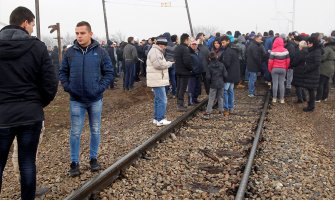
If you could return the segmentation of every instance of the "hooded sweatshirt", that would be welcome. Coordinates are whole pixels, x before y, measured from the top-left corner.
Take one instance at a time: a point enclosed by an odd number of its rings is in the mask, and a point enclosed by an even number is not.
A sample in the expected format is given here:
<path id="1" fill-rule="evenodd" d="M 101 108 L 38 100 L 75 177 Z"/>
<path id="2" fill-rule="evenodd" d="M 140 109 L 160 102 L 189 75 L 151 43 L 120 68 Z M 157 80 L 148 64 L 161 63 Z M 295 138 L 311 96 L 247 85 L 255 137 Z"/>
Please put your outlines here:
<path id="1" fill-rule="evenodd" d="M 270 54 L 270 57 L 268 63 L 268 69 L 271 74 L 273 68 L 283 68 L 287 70 L 290 64 L 290 58 L 288 50 L 285 48 L 284 47 L 284 42 L 282 38 L 278 37 L 279 38 L 276 38 L 273 44 L 272 50 Z"/>
<path id="2" fill-rule="evenodd" d="M 18 26 L 10 25 L 3 28 L 0 32 L 0 118 L 0 127 L 5 128 L 14 127 L 22 125 L 30 125 L 44 120 L 43 107 L 47 106 L 54 98 L 57 90 L 58 82 L 55 68 L 52 64 L 45 44 L 38 39 L 30 36 L 26 30 Z"/>

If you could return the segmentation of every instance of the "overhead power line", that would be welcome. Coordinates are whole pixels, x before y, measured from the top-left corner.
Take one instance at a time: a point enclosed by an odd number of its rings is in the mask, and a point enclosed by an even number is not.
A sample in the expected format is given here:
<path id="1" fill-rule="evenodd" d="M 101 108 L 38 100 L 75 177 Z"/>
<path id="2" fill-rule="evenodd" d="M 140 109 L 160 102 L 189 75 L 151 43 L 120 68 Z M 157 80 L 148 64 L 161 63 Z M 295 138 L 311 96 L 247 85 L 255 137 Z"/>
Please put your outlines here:
<path id="1" fill-rule="evenodd" d="M 124 2 L 114 1 L 108 0 L 110 1 L 106 1 L 106 3 L 114 4 L 119 5 L 133 6 L 142 7 L 164 7 L 181 8 L 185 8 L 185 6 L 175 5 L 171 4 L 171 6 L 161 6 L 163 5 L 161 4 L 165 2 L 157 2 L 159 1 L 155 2 L 149 3 L 142 2 L 144 3 L 138 3 Z"/>

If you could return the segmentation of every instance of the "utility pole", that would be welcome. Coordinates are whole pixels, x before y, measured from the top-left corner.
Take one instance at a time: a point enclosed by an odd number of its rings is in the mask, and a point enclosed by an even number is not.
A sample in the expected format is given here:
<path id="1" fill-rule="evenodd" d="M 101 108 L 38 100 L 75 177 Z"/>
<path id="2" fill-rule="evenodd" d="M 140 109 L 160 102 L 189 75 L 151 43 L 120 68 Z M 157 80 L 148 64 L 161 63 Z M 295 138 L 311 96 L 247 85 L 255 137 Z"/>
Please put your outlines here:
<path id="1" fill-rule="evenodd" d="M 191 36 L 194 37 L 194 34 L 192 26 L 190 14 L 187 0 L 185 0 L 186 8 L 188 16 L 189 23 L 191 32 Z"/>
<path id="2" fill-rule="evenodd" d="M 58 55 L 59 63 L 63 62 L 62 61 L 62 49 L 61 44 L 60 29 L 60 24 L 58 23 L 55 24 L 57 25 L 51 25 L 47 28 L 51 28 L 50 33 L 53 33 L 56 29 L 57 33 L 57 38 L 56 38 L 58 42 Z"/>
<path id="3" fill-rule="evenodd" d="M 36 20 L 36 26 L 37 38 L 41 39 L 40 30 L 40 21 L 39 6 L 39 0 L 35 0 L 35 4 Z"/>
<path id="4" fill-rule="evenodd" d="M 297 1 L 293 0 L 293 5 L 292 20 L 292 31 L 295 31 L 295 8 L 296 2 Z"/>
<path id="5" fill-rule="evenodd" d="M 107 39 L 106 43 L 109 39 L 108 26 L 106 12 L 105 4 L 105 0 L 102 0 L 103 7 L 104 17 L 105 26 L 106 36 L 106 41 Z"/>

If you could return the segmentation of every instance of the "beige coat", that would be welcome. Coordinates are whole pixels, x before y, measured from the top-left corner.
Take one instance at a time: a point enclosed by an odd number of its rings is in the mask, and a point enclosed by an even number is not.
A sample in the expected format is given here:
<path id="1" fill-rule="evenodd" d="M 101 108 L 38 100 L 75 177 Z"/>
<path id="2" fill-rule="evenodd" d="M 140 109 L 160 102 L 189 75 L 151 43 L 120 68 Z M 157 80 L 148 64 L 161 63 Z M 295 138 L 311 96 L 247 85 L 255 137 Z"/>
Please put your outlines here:
<path id="1" fill-rule="evenodd" d="M 163 51 L 159 46 L 154 44 L 150 50 L 147 56 L 147 86 L 150 87 L 160 87 L 169 85 L 169 78 L 168 69 L 173 63 L 168 61 L 164 58 Z"/>

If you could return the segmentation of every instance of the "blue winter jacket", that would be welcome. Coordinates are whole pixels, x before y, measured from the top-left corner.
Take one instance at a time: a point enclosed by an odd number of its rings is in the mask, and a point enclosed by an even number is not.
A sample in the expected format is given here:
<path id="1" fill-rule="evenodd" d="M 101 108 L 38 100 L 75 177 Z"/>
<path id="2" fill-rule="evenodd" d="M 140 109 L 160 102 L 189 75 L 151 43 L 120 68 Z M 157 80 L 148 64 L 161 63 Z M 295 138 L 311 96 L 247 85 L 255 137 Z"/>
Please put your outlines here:
<path id="1" fill-rule="evenodd" d="M 100 47 L 98 42 L 92 39 L 92 43 L 85 50 L 80 46 L 76 40 L 74 45 L 67 50 L 64 56 L 59 74 L 59 78 L 64 88 L 64 90 L 70 94 L 70 100 L 86 103 L 94 102 L 99 100 L 103 98 L 103 93 L 113 80 L 113 67 L 110 59 L 107 53 L 104 49 Z"/>
<path id="2" fill-rule="evenodd" d="M 193 49 L 189 47 L 190 52 L 192 61 L 192 74 L 193 76 L 200 75 L 203 71 L 202 56 L 199 50 L 197 53 L 193 50 Z"/>

